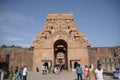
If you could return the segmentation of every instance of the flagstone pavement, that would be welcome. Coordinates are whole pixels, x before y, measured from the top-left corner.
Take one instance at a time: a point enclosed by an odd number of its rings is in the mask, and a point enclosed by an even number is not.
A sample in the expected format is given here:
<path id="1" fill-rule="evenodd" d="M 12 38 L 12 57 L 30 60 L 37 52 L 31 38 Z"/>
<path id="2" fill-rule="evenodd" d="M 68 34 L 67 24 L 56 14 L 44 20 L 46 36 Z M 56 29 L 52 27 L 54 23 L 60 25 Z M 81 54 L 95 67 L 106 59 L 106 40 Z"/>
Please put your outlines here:
<path id="1" fill-rule="evenodd" d="M 46 75 L 42 75 L 41 72 L 33 72 L 29 71 L 28 73 L 28 77 L 27 80 L 76 80 L 77 76 L 75 72 L 63 71 L 58 74 L 55 74 L 51 73 Z M 113 76 L 110 76 L 104 75 L 104 80 L 115 80 L 111 77 Z M 84 78 L 82 79 L 84 80 Z M 116 78 L 116 80 L 117 80 L 117 79 Z"/>

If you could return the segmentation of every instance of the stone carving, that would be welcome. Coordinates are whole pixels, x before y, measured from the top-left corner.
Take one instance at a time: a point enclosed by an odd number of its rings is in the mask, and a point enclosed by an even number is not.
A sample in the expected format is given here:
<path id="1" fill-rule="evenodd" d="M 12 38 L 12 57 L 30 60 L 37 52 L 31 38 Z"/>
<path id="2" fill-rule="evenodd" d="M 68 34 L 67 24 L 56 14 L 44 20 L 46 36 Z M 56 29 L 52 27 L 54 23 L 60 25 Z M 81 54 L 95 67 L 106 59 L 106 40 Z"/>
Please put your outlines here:
<path id="1" fill-rule="evenodd" d="M 109 72 L 116 71 L 114 70 L 120 66 L 119 62 L 120 63 L 119 59 L 120 61 L 120 58 L 103 58 L 98 61 L 101 61 L 102 66 L 104 70 L 104 71 Z"/>
<path id="2" fill-rule="evenodd" d="M 46 23 L 42 32 L 37 34 L 37 35 L 33 42 L 33 47 L 38 47 L 42 41 L 44 41 L 52 37 L 52 36 L 62 34 L 67 37 L 76 41 L 79 41 L 81 45 L 82 44 L 87 44 L 85 45 L 89 46 L 88 41 L 88 39 L 84 37 L 84 34 L 79 32 L 74 22 L 73 15 L 72 13 L 68 14 L 65 14 L 59 13 L 57 14 L 48 14 L 47 18 Z"/>

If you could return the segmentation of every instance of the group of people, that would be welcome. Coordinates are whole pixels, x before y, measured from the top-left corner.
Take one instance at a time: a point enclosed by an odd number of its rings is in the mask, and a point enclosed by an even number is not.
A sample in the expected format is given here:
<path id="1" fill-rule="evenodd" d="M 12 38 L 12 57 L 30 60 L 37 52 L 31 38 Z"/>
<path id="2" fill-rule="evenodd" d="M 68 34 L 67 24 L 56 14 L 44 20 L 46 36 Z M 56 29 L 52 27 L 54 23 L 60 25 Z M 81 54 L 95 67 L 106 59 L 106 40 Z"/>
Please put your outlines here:
<path id="1" fill-rule="evenodd" d="M 43 75 L 49 73 L 51 70 L 48 70 L 49 68 L 43 64 L 42 67 L 42 73 Z M 52 73 L 59 74 L 60 72 L 60 67 L 56 65 L 56 66 L 52 68 L 52 72 Z"/>
<path id="2" fill-rule="evenodd" d="M 84 73 L 85 80 L 103 80 L 103 69 L 101 68 L 101 64 L 98 64 L 96 69 L 93 68 L 91 64 L 89 67 L 86 65 L 85 64 L 85 69 L 83 71 L 82 68 L 79 63 L 76 68 L 77 78 L 78 80 L 82 80 L 83 79 L 82 76 Z"/>
<path id="3" fill-rule="evenodd" d="M 48 67 L 43 64 L 42 67 L 42 73 L 43 75 L 48 73 Z"/>
<path id="4" fill-rule="evenodd" d="M 19 68 L 20 67 L 16 67 L 15 71 L 14 71 L 12 66 L 9 72 L 9 75 L 8 80 L 27 80 L 27 72 L 28 70 L 26 66 Z"/>

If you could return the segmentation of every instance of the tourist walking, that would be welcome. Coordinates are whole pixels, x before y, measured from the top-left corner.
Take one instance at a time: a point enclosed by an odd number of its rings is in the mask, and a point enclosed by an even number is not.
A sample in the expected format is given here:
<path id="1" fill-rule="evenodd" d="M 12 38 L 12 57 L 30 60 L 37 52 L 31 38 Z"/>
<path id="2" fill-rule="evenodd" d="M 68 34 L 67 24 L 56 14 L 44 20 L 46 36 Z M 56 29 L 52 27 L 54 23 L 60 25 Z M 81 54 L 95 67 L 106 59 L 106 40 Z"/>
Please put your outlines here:
<path id="1" fill-rule="evenodd" d="M 42 73 L 44 76 L 45 72 L 45 67 L 43 63 L 42 68 Z"/>
<path id="2" fill-rule="evenodd" d="M 84 74 L 85 80 L 88 80 L 89 78 L 88 71 L 88 67 L 89 66 L 85 65 Z"/>
<path id="3" fill-rule="evenodd" d="M 48 68 L 49 67 L 45 66 L 44 73 L 47 74 L 48 72 Z"/>
<path id="4" fill-rule="evenodd" d="M 13 70 L 13 66 L 12 66 L 9 71 L 9 75 L 8 80 L 13 80 L 13 76 L 14 72 Z"/>
<path id="5" fill-rule="evenodd" d="M 57 65 L 55 68 L 55 73 L 58 74 L 59 74 L 60 70 L 60 69 Z"/>
<path id="6" fill-rule="evenodd" d="M 16 68 L 14 78 L 14 80 L 21 80 L 20 75 L 20 69 L 19 71 L 17 66 Z"/>
<path id="7" fill-rule="evenodd" d="M 15 71 L 15 75 L 18 71 L 18 67 L 16 67 Z"/>
<path id="8" fill-rule="evenodd" d="M 95 79 L 98 80 L 103 80 L 103 69 L 101 68 L 101 64 L 99 64 L 97 65 L 97 69 L 95 69 L 94 73 L 95 71 Z"/>
<path id="9" fill-rule="evenodd" d="M 23 74 L 22 76 L 23 70 L 24 67 L 21 67 L 19 72 L 20 74 L 20 79 L 23 80 Z"/>
<path id="10" fill-rule="evenodd" d="M 1 79 L 2 73 L 2 71 L 0 69 L 0 80 L 3 80 Z"/>
<path id="11" fill-rule="evenodd" d="M 26 66 L 24 66 L 22 76 L 23 76 L 23 80 L 27 80 L 27 72 L 28 70 Z"/>
<path id="12" fill-rule="evenodd" d="M 39 68 L 37 66 L 36 68 L 36 72 L 39 72 Z"/>
<path id="13" fill-rule="evenodd" d="M 0 70 L 0 80 L 3 80 L 4 78 L 4 72 L 3 74 L 2 70 Z"/>
<path id="14" fill-rule="evenodd" d="M 90 64 L 88 71 L 89 73 L 89 80 L 94 80 L 94 70 Z"/>
<path id="15" fill-rule="evenodd" d="M 52 73 L 55 73 L 55 67 L 53 65 L 52 69 Z"/>
<path id="16" fill-rule="evenodd" d="M 76 68 L 77 78 L 77 80 L 82 80 L 82 75 L 83 73 L 82 68 L 79 63 Z"/>

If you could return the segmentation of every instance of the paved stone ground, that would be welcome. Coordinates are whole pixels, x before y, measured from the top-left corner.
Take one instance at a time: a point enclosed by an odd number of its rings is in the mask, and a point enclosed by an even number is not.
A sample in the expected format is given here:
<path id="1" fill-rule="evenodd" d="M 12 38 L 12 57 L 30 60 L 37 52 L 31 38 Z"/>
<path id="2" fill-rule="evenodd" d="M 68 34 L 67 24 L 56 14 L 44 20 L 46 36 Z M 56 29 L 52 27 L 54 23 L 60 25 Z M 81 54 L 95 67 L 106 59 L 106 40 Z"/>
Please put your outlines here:
<path id="1" fill-rule="evenodd" d="M 64 71 L 59 74 L 54 74 L 50 73 L 52 74 L 43 75 L 39 72 L 28 72 L 28 80 L 76 80 L 76 76 L 77 77 L 75 72 L 70 72 Z M 115 80 L 113 79 L 111 78 L 113 77 L 104 75 L 104 80 Z M 84 80 L 84 79 L 83 78 L 83 80 Z"/>

